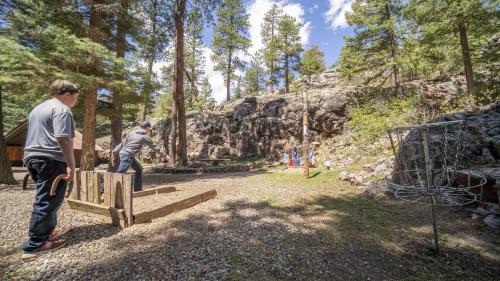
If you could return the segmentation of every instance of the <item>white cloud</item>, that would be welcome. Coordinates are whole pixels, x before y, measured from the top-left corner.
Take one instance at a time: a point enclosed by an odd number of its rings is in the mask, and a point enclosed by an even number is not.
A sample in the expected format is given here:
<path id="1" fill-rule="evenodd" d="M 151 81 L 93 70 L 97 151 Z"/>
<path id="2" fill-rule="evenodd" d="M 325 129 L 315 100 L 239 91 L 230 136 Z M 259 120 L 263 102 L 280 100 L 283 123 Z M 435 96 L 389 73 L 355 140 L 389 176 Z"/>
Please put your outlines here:
<path id="1" fill-rule="evenodd" d="M 316 10 L 320 7 L 316 4 L 315 5 L 309 8 L 308 7 L 308 12 L 312 14 L 316 11 L 314 10 Z"/>
<path id="2" fill-rule="evenodd" d="M 161 78 L 163 76 L 162 72 L 162 68 L 167 66 L 170 64 L 166 61 L 162 60 L 155 62 L 152 69 L 156 76 Z"/>
<path id="3" fill-rule="evenodd" d="M 324 17 L 332 30 L 336 30 L 336 29 L 348 27 L 344 13 L 352 11 L 351 5 L 355 0 L 329 0 L 330 7 L 328 11 L 324 13 Z"/>
<path id="4" fill-rule="evenodd" d="M 294 17 L 298 22 L 302 24 L 301 31 L 300 29 L 301 40 L 304 45 L 308 43 L 311 30 L 311 22 L 304 20 L 304 9 L 300 3 L 292 3 L 288 1 L 264 0 L 256 0 L 248 7 L 247 11 L 250 16 L 250 27 L 249 31 L 252 43 L 252 47 L 249 49 L 249 53 L 253 54 L 263 47 L 261 32 L 261 26 L 263 22 L 264 16 L 271 8 L 273 4 L 275 4 L 282 8 L 286 14 Z"/>
<path id="5" fill-rule="evenodd" d="M 217 102 L 219 103 L 223 102 L 226 98 L 226 89 L 223 77 L 220 72 L 214 72 L 214 65 L 210 57 L 212 52 L 210 48 L 205 47 L 203 52 L 205 59 L 205 74 L 209 81 L 212 88 L 212 95 Z"/>

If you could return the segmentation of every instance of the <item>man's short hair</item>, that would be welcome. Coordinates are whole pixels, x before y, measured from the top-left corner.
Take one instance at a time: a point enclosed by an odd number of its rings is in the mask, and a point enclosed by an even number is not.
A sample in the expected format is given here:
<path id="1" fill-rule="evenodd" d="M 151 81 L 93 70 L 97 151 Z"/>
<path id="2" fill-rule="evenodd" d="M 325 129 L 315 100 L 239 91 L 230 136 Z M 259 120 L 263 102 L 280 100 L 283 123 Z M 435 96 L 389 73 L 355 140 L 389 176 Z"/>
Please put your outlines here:
<path id="1" fill-rule="evenodd" d="M 61 95 L 67 92 L 70 92 L 71 94 L 78 93 L 78 88 L 72 83 L 66 80 L 55 80 L 50 84 L 49 89 L 50 93 L 52 96 L 57 95 Z"/>

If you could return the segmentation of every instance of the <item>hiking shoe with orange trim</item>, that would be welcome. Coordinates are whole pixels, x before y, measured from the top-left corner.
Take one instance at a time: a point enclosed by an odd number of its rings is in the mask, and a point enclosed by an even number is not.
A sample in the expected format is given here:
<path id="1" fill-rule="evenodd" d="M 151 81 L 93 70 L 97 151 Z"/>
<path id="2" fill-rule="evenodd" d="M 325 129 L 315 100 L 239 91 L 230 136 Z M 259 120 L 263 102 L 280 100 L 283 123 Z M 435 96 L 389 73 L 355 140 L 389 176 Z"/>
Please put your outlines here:
<path id="1" fill-rule="evenodd" d="M 52 241 L 46 241 L 41 247 L 36 250 L 31 252 L 24 252 L 21 258 L 24 259 L 29 259 L 34 258 L 43 254 L 49 251 L 56 250 L 65 246 L 68 243 L 64 240 L 56 240 Z"/>
<path id="2" fill-rule="evenodd" d="M 54 229 L 51 233 L 48 239 L 50 241 L 55 240 L 61 235 L 60 232 L 56 229 Z"/>

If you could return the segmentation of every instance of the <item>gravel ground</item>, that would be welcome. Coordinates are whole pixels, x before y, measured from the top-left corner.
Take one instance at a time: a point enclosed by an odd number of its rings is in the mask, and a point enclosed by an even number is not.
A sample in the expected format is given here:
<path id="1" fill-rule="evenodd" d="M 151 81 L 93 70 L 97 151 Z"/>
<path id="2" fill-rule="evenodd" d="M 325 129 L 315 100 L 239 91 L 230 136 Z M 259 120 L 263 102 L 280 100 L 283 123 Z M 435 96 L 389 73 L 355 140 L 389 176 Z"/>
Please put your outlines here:
<path id="1" fill-rule="evenodd" d="M 321 175 L 314 178 L 314 184 L 309 184 L 290 173 L 277 172 L 273 173 L 261 172 L 249 172 L 198 176 L 190 175 L 145 175 L 146 188 L 161 185 L 175 185 L 180 197 L 212 189 L 217 191 L 217 198 L 145 224 L 138 224 L 122 230 L 103 223 L 93 217 L 71 210 L 65 203 L 58 214 L 59 228 L 70 245 L 30 261 L 20 261 L 20 245 L 26 238 L 34 190 L 23 191 L 19 188 L 0 187 L 0 275 L 3 279 L 50 280 L 497 280 L 500 275 L 500 248 L 498 242 L 498 232 L 483 229 L 468 220 L 463 213 L 441 213 L 447 218 L 452 217 L 460 223 L 443 222 L 441 228 L 445 256 L 437 257 L 428 252 L 431 240 L 427 209 L 419 207 L 410 207 L 394 199 L 385 197 L 372 199 L 363 195 L 363 190 Z M 148 208 L 161 202 L 173 194 L 162 194 L 141 199 Z"/>

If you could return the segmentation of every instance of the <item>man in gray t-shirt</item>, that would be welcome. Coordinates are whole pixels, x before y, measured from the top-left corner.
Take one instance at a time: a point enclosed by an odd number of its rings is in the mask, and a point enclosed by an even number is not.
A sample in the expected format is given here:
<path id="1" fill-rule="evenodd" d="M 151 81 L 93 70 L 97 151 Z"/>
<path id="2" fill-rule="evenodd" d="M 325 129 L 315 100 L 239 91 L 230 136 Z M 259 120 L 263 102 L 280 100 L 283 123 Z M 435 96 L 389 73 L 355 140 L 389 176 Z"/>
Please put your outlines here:
<path id="1" fill-rule="evenodd" d="M 36 183 L 37 188 L 29 228 L 29 238 L 23 245 L 23 259 L 33 258 L 41 253 L 63 247 L 66 243 L 64 240 L 56 239 L 58 233 L 56 229 L 57 221 L 57 211 L 63 201 L 67 185 L 66 181 L 72 181 L 74 177 L 75 164 L 73 148 L 73 139 L 75 135 L 75 125 L 71 110 L 75 106 L 78 96 L 78 89 L 74 84 L 63 80 L 55 80 L 49 87 L 52 98 L 35 107 L 28 116 L 28 130 L 24 153 L 24 161 L 32 178 Z M 64 181 L 59 182 L 55 196 L 50 196 L 50 190 L 55 178 L 61 174 L 65 174 Z"/>
<path id="2" fill-rule="evenodd" d="M 118 145 L 113 149 L 113 154 L 119 154 L 120 163 L 116 173 L 126 173 L 129 167 L 135 170 L 134 183 L 134 191 L 142 191 L 142 167 L 140 163 L 135 159 L 135 155 L 139 152 L 144 145 L 146 145 L 153 149 L 156 153 L 160 153 L 160 149 L 156 146 L 151 138 L 150 139 L 149 133 L 151 130 L 151 123 L 147 121 L 143 121 L 141 124 L 141 128 L 132 132 Z"/>

